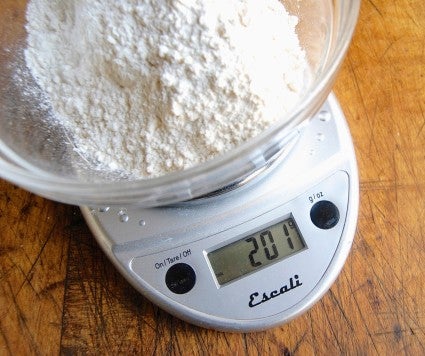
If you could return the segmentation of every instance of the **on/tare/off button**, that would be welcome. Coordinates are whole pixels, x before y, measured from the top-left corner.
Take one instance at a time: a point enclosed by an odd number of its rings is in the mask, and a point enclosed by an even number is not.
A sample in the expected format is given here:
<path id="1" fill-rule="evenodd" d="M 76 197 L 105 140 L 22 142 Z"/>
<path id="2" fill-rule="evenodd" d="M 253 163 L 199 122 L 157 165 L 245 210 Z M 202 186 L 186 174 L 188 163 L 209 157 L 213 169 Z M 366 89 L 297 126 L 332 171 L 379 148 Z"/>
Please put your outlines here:
<path id="1" fill-rule="evenodd" d="M 178 263 L 171 266 L 168 270 L 166 274 L 165 279 L 166 284 L 170 291 L 176 294 L 184 294 L 189 292 L 194 286 L 196 282 L 196 275 L 194 269 L 189 265 L 185 263 Z"/>
<path id="2" fill-rule="evenodd" d="M 336 226 L 340 218 L 340 214 L 338 209 L 335 204 L 329 201 L 323 200 L 318 202 L 313 205 L 310 211 L 310 217 L 312 221 L 315 226 L 321 229 L 330 229 Z"/>

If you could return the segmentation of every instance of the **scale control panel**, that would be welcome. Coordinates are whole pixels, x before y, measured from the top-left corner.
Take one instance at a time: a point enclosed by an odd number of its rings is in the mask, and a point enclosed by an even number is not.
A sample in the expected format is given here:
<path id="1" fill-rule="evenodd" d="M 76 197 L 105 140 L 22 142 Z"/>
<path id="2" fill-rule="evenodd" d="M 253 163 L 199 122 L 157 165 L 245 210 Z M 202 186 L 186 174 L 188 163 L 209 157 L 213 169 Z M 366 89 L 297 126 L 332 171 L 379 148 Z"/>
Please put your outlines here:
<path id="1" fill-rule="evenodd" d="M 214 260 L 214 265 L 221 271 L 213 272 L 219 284 L 224 284 L 229 281 L 228 275 L 232 275 L 232 271 L 242 275 L 246 274 L 249 270 L 255 271 L 260 267 L 264 267 L 269 264 L 274 263 L 297 252 L 306 248 L 306 246 L 292 218 L 274 226 L 276 233 L 272 233 L 270 229 L 265 230 L 259 234 L 242 239 L 232 244 L 238 247 L 232 248 L 221 248 L 207 255 L 210 263 Z M 169 290 L 176 294 L 185 294 L 191 291 L 194 287 L 196 283 L 196 273 L 189 263 L 183 262 L 178 262 L 191 256 L 192 252 L 190 248 L 179 253 L 179 255 L 169 258 L 156 264 L 155 268 L 160 268 L 168 264 L 172 265 L 167 270 L 165 277 L 165 283 Z M 327 230 L 336 226 L 340 219 L 340 215 L 338 207 L 332 202 L 325 200 L 321 200 L 314 204 L 310 211 L 310 217 L 312 222 L 317 228 Z M 290 289 L 300 286 L 299 276 L 295 274 L 294 279 L 290 278 Z M 238 266 L 238 258 L 248 266 L 248 271 L 241 266 Z M 273 297 L 280 295 L 283 291 L 288 292 L 288 286 L 285 290 L 280 289 L 278 293 L 274 293 Z M 241 250 L 248 250 L 247 253 L 241 255 Z M 230 251 L 227 254 L 221 253 L 222 250 Z M 220 270 L 221 269 L 228 269 L 226 273 Z M 295 234 L 295 243 L 293 237 L 290 236 Z M 245 245 L 241 248 L 237 248 L 241 245 Z M 215 271 L 214 267 L 211 268 Z"/>
<path id="2" fill-rule="evenodd" d="M 349 177 L 345 171 L 339 171 L 297 197 L 254 218 L 222 231 L 216 226 L 216 233 L 180 246 L 174 246 L 166 250 L 150 254 L 143 254 L 143 251 L 132 251 L 133 257 L 125 250 L 116 250 L 116 259 L 130 261 L 128 265 L 136 285 L 142 285 L 145 293 L 153 295 L 156 302 L 162 301 L 164 309 L 173 304 L 173 310 L 189 310 L 195 320 L 217 319 L 222 325 L 226 320 L 243 323 L 261 319 L 274 318 L 302 302 L 312 292 L 325 276 L 339 245 L 344 229 L 348 205 Z"/>

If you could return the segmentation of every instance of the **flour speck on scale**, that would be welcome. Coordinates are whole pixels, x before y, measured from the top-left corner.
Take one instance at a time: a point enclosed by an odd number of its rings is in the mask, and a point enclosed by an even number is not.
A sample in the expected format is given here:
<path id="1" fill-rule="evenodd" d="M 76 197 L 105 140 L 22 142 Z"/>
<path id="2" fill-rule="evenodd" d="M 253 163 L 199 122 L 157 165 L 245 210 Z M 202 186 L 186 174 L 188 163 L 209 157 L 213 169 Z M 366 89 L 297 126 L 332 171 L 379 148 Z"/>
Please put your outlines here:
<path id="1" fill-rule="evenodd" d="M 55 116 L 66 128 L 78 153 L 96 164 L 100 169 L 120 171 L 135 179 L 155 177 L 194 166 L 228 151 L 262 132 L 276 121 L 282 118 L 298 99 L 305 84 L 306 58 L 295 31 L 297 18 L 288 14 L 280 0 L 122 0 L 30 0 L 27 11 L 27 47 L 25 53 L 26 63 L 40 88 L 44 91 Z"/>

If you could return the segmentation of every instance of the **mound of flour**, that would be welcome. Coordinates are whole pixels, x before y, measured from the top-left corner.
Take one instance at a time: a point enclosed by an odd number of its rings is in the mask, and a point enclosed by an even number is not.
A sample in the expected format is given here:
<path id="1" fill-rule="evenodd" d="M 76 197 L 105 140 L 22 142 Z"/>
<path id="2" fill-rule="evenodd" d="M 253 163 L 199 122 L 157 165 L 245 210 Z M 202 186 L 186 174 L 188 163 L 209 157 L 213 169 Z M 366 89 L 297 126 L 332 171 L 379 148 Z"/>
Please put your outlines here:
<path id="1" fill-rule="evenodd" d="M 185 169 L 231 149 L 258 134 L 284 115 L 296 101 L 304 84 L 304 74 L 307 64 L 295 32 L 297 18 L 289 15 L 278 0 L 61 0 L 31 0 L 27 9 L 27 48 L 25 53 L 27 66 L 46 95 L 55 115 L 66 127 L 78 152 L 101 169 L 121 171 L 133 178 L 160 176 L 168 172 Z"/>

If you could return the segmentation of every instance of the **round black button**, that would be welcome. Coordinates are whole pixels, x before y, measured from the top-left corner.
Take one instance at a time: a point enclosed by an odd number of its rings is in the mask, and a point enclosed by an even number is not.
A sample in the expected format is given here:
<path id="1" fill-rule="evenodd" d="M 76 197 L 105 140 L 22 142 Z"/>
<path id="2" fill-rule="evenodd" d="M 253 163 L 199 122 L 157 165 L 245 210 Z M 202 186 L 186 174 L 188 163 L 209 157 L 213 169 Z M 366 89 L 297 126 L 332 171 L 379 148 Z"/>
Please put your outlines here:
<path id="1" fill-rule="evenodd" d="M 310 214 L 311 219 L 315 226 L 321 229 L 330 229 L 337 225 L 340 217 L 339 211 L 337 207 L 332 202 L 323 200 L 315 203 L 311 209 Z"/>
<path id="2" fill-rule="evenodd" d="M 195 272 L 191 266 L 187 264 L 183 263 L 179 263 L 170 267 L 167 272 L 165 277 L 165 281 L 167 286 L 173 293 L 178 294 L 184 294 L 190 291 L 194 287 L 196 280 L 196 276 Z"/>

